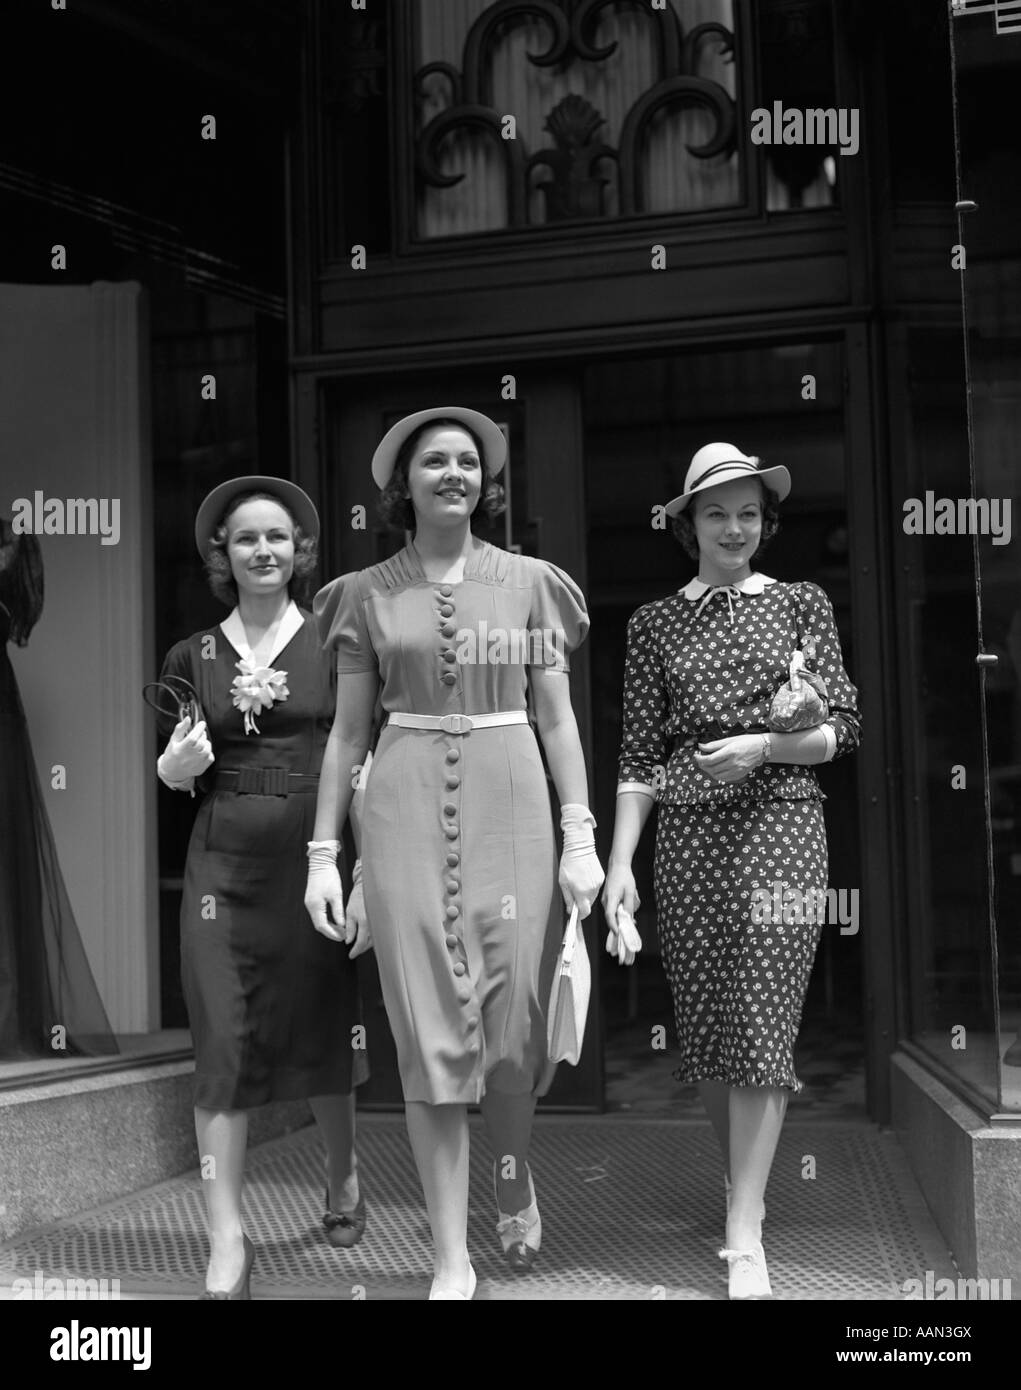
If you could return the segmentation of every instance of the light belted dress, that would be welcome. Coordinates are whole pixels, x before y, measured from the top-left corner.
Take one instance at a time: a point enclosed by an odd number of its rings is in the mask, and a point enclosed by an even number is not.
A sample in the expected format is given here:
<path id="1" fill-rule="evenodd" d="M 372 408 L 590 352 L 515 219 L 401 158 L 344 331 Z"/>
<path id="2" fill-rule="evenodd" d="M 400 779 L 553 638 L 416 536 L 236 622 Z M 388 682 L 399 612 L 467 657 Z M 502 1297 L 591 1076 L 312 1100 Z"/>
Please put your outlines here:
<path id="1" fill-rule="evenodd" d="M 476 1103 L 488 1088 L 518 1095 L 548 1089 L 545 1010 L 564 921 L 548 785 L 536 737 L 529 722 L 452 732 L 462 721 L 450 718 L 447 729 L 415 729 L 384 725 L 365 789 L 362 846 L 364 896 L 386 1008 L 395 1041 L 405 1100 L 435 1103 Z M 338 673 L 377 671 L 385 713 L 454 716 L 526 710 L 528 679 L 543 679 L 542 670 L 564 671 L 590 626 L 581 591 L 563 571 L 539 559 L 512 554 L 474 538 L 460 583 L 430 582 L 410 546 L 382 564 L 338 578 L 318 593 L 313 605 L 324 644 L 333 652 Z"/>

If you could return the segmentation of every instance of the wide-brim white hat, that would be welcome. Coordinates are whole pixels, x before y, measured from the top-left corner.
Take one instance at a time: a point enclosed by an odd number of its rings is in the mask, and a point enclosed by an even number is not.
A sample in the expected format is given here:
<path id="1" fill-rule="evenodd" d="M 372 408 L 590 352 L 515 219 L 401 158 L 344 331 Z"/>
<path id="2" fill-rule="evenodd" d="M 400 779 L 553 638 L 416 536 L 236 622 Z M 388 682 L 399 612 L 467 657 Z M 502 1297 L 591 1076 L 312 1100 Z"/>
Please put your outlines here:
<path id="1" fill-rule="evenodd" d="M 495 422 L 481 412 L 458 406 L 442 406 L 416 412 L 402 418 L 388 430 L 373 455 L 371 469 L 373 478 L 379 488 L 384 488 L 392 475 L 398 453 L 402 445 L 418 428 L 432 420 L 453 419 L 471 429 L 482 445 L 485 466 L 490 476 L 498 476 L 505 464 L 507 452 L 507 442 L 502 430 Z"/>
<path id="2" fill-rule="evenodd" d="M 787 468 L 781 465 L 763 469 L 758 458 L 746 455 L 729 443 L 713 442 L 702 447 L 693 455 L 686 475 L 683 493 L 666 504 L 666 515 L 675 516 L 685 509 L 697 493 L 728 482 L 756 477 L 777 494 L 779 500 L 785 499 L 791 491 L 791 479 Z"/>
<path id="3" fill-rule="evenodd" d="M 320 532 L 320 521 L 316 508 L 307 494 L 299 487 L 290 481 L 264 475 L 249 475 L 227 481 L 212 489 L 200 505 L 195 519 L 195 539 L 200 554 L 204 560 L 208 557 L 214 532 L 234 499 L 248 492 L 263 492 L 278 499 L 292 515 L 305 534 L 317 540 Z"/>

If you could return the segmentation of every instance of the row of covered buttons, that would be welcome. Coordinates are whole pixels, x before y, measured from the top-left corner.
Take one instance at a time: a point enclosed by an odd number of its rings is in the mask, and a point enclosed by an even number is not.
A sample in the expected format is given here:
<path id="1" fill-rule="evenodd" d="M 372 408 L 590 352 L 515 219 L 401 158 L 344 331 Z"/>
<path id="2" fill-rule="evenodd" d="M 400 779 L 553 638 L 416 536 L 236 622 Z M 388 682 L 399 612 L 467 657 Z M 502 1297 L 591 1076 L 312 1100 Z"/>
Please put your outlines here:
<path id="1" fill-rule="evenodd" d="M 448 585 L 441 585 L 438 591 L 440 600 L 439 611 L 442 621 L 440 631 L 443 637 L 447 639 L 454 637 L 456 629 L 452 620 L 455 612 L 454 605 L 451 601 L 453 593 L 452 587 Z M 456 661 L 456 653 L 453 647 L 444 645 L 441 650 L 442 661 L 450 668 Z M 453 670 L 447 668 L 441 672 L 440 681 L 449 686 L 456 684 L 457 676 Z"/>
<path id="2" fill-rule="evenodd" d="M 442 806 L 444 833 L 449 842 L 444 883 L 445 895 L 445 943 L 453 957 L 452 974 L 462 981 L 467 973 L 467 966 L 463 958 L 463 941 L 457 929 L 462 912 L 456 900 L 461 888 L 459 874 L 460 856 L 453 846 L 460 834 L 457 822 L 458 804 L 455 799 L 446 799 Z M 449 639 L 455 635 L 453 593 L 451 586 L 443 585 L 438 588 L 441 637 Z M 462 755 L 457 746 L 448 746 L 445 755 L 446 763 L 444 789 L 449 794 L 457 794 L 462 781 L 456 770 Z M 441 659 L 448 668 L 457 660 L 453 646 L 445 645 L 441 649 Z M 470 1004 L 472 997 L 471 986 L 466 984 L 457 994 L 461 1005 Z M 456 683 L 457 677 L 452 669 L 441 670 L 440 680 L 450 687 Z M 465 1020 L 465 1027 L 470 1032 L 477 1030 L 479 1022 L 477 1015 Z"/>
<path id="3" fill-rule="evenodd" d="M 461 891 L 460 868 L 460 855 L 453 846 L 459 835 L 459 828 L 455 819 L 458 808 L 455 802 L 447 801 L 443 803 L 444 832 L 450 844 L 445 860 L 446 872 L 444 880 L 445 914 L 445 942 L 454 959 L 452 966 L 453 975 L 460 980 L 467 974 L 467 967 L 463 959 L 463 941 L 457 930 L 462 911 L 455 900 Z M 455 769 L 462 756 L 457 748 L 449 747 L 445 755 L 447 765 L 444 786 L 447 793 L 456 793 L 462 783 Z M 470 986 L 466 987 L 457 994 L 461 1005 L 470 1004 L 472 997 Z M 478 1017 L 471 1017 L 464 1021 L 468 1032 L 474 1032 L 478 1026 Z"/>

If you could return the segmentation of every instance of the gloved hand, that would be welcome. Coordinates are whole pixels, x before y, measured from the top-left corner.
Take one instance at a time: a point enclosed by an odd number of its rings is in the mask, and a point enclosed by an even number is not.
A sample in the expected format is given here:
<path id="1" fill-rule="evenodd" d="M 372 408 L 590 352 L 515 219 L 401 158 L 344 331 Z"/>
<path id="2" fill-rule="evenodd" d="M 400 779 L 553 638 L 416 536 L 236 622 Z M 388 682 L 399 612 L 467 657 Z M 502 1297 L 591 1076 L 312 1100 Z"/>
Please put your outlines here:
<path id="1" fill-rule="evenodd" d="M 342 943 L 346 940 L 342 885 L 336 862 L 341 843 L 335 841 L 308 842 L 309 865 L 304 903 L 316 930 L 331 941 Z"/>
<path id="2" fill-rule="evenodd" d="M 157 768 L 162 779 L 171 783 L 183 783 L 201 774 L 211 765 L 214 759 L 205 721 L 201 719 L 194 729 L 190 729 L 190 718 L 184 717 L 175 727 L 166 748 L 158 759 Z"/>
<path id="3" fill-rule="evenodd" d="M 345 942 L 351 947 L 350 958 L 354 959 L 372 948 L 372 939 L 370 927 L 366 916 L 361 874 L 361 859 L 355 861 L 353 873 L 353 886 L 346 905 L 346 919 Z"/>
<path id="4" fill-rule="evenodd" d="M 605 877 L 595 850 L 594 835 L 595 820 L 588 808 L 578 803 L 569 803 L 561 806 L 561 825 L 564 843 L 559 872 L 559 882 L 568 911 L 576 904 L 581 920 L 588 916 Z"/>
<path id="5" fill-rule="evenodd" d="M 630 965 L 634 962 L 637 953 L 641 950 L 642 942 L 633 918 L 621 904 L 616 913 L 616 927 L 611 926 L 606 941 L 606 951 L 612 955 L 616 954 L 620 964 Z"/>

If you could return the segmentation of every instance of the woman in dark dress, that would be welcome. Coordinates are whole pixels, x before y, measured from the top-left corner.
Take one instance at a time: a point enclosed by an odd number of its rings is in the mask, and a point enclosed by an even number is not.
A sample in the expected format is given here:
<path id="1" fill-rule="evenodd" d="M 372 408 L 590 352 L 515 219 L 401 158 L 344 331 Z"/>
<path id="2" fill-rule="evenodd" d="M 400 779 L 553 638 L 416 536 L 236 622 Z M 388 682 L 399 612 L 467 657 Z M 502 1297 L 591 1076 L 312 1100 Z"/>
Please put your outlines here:
<path id="1" fill-rule="evenodd" d="M 274 478 L 248 477 L 216 487 L 199 508 L 195 534 L 215 595 L 236 606 L 224 622 L 178 643 L 167 656 L 162 676 L 184 677 L 196 689 L 203 718 L 192 729 L 187 717 L 178 722 L 157 767 L 162 780 L 177 791 L 205 790 L 189 843 L 181 912 L 182 982 L 196 1054 L 195 1115 L 211 1246 L 204 1297 L 246 1298 L 254 1249 L 242 1230 L 241 1199 L 249 1108 L 269 1102 L 308 1098 L 329 1150 L 325 1223 L 331 1243 L 348 1247 L 360 1239 L 366 1219 L 355 1159 L 353 1088 L 368 1076 L 359 1036 L 354 957 L 363 946 L 352 933 L 333 942 L 309 930 L 303 907 L 307 847 L 314 821 L 319 765 L 334 713 L 336 680 L 331 662 L 322 655 L 315 623 L 296 603 L 314 570 L 319 518 L 306 494 L 292 484 Z"/>
<path id="2" fill-rule="evenodd" d="M 791 489 L 785 467 L 763 468 L 729 444 L 714 443 L 695 453 L 682 495 L 666 505 L 677 537 L 699 567 L 698 576 L 677 594 L 638 609 L 629 623 L 616 821 L 603 901 L 609 923 L 639 907 L 631 861 L 652 805 L 659 803 L 654 878 L 663 963 L 672 989 L 682 1059 L 676 1078 L 697 1085 L 723 1151 L 727 1200 L 726 1243 L 730 1298 L 765 1298 L 772 1294 L 761 1241 L 763 1199 L 789 1096 L 800 1089 L 792 1054 L 820 931 L 819 894 L 827 888 L 827 851 L 821 793 L 812 765 L 855 751 L 861 734 L 856 692 L 845 672 L 830 603 L 817 584 L 782 584 L 751 570 L 751 561 L 777 528 L 777 504 Z M 830 716 L 818 726 L 787 733 L 764 733 L 774 693 L 788 680 L 790 657 L 812 637 L 815 643 L 814 671 L 826 680 Z M 783 884 L 782 914 L 774 913 L 776 884 Z"/>
<path id="3" fill-rule="evenodd" d="M 8 1060 L 76 1054 L 115 1054 L 118 1049 L 90 969 L 63 880 L 29 738 L 27 722 L 7 649 L 8 642 L 24 647 L 43 609 L 43 569 L 39 545 L 34 535 L 15 535 L 8 521 L 0 517 L 0 1058 Z"/>

